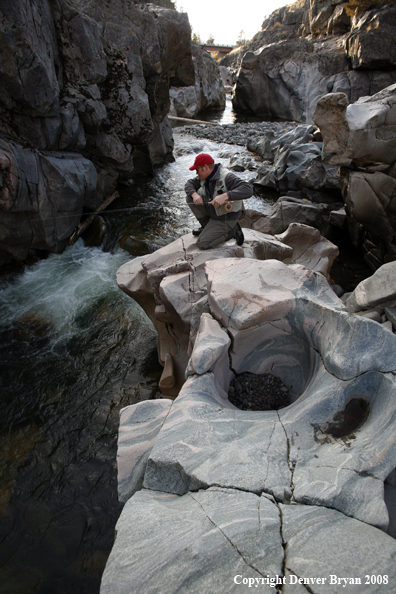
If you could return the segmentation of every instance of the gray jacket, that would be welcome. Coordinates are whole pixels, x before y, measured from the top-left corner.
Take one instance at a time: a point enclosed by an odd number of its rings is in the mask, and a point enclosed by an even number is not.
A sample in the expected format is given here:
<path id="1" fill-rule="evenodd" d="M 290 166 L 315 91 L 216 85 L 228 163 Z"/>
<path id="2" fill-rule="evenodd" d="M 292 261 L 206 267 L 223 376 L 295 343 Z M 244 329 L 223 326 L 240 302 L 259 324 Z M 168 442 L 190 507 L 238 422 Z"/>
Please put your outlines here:
<path id="1" fill-rule="evenodd" d="M 208 203 L 214 198 L 216 194 L 225 192 L 223 187 L 217 183 L 223 178 L 225 183 L 227 193 L 229 197 L 229 200 L 238 204 L 238 201 L 246 200 L 252 196 L 253 192 L 252 186 L 249 183 L 242 180 L 230 171 L 224 177 L 222 174 L 223 166 L 219 164 L 216 168 L 214 176 L 202 183 L 198 176 L 188 181 L 185 186 L 186 195 L 191 197 L 192 193 L 197 192 L 203 197 L 203 200 L 207 207 L 210 218 L 221 220 L 226 220 L 239 219 L 241 214 L 240 209 L 229 212 L 225 214 L 219 214 L 218 208 Z"/>

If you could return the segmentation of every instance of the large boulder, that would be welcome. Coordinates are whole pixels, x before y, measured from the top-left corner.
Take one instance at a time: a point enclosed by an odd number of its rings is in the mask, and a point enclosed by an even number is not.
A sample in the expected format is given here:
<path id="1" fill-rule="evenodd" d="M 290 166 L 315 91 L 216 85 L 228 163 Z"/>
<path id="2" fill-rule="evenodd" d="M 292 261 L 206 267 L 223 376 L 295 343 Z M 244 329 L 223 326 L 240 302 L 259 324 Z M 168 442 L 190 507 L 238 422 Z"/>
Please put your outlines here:
<path id="1" fill-rule="evenodd" d="M 213 354 L 215 341 L 219 345 L 216 356 L 209 357 L 201 346 L 206 336 L 196 341 L 188 370 L 189 378 L 172 406 L 149 457 L 145 473 L 144 487 L 180 494 L 214 485 L 258 493 L 265 492 L 273 495 L 277 501 L 306 503 L 333 508 L 370 524 L 387 529 L 388 513 L 383 497 L 383 482 L 393 469 L 396 444 L 393 434 L 396 411 L 394 397 L 396 361 L 394 355 L 396 337 L 374 321 L 346 313 L 344 306 L 330 288 L 323 276 L 297 264 L 289 265 L 273 260 L 220 259 L 207 262 L 205 269 L 208 285 L 209 312 L 232 339 L 232 348 L 205 321 Z M 277 411 L 250 412 L 236 409 L 229 401 L 227 395 L 231 379 L 242 371 L 257 374 L 270 373 L 281 379 L 289 391 L 292 404 Z"/>
<path id="2" fill-rule="evenodd" d="M 394 140 L 394 120 L 396 112 L 396 83 L 371 96 L 362 98 L 353 103 L 349 104 L 347 96 L 342 93 L 332 93 L 324 95 L 318 103 L 314 115 L 314 121 L 322 132 L 324 147 L 324 156 L 326 161 L 339 165 L 363 167 L 380 163 L 390 165 L 396 161 L 396 150 Z"/>
<path id="3" fill-rule="evenodd" d="M 101 592 L 156 591 L 158 571 L 164 578 L 164 592 L 249 591 L 254 585 L 269 593 L 278 585 L 287 593 L 310 591 L 338 593 L 341 585 L 368 593 L 388 591 L 388 586 L 395 577 L 396 541 L 387 535 L 389 516 L 384 497 L 384 480 L 394 490 L 394 477 L 396 404 L 394 398 L 396 361 L 395 356 L 396 336 L 372 320 L 348 313 L 323 276 L 297 264 L 288 265 L 278 260 L 258 261 L 252 258 L 221 258 L 210 258 L 204 266 L 209 311 L 201 315 L 199 329 L 186 371 L 187 380 L 175 402 L 140 403 L 124 410 L 132 424 L 124 422 L 118 445 L 123 455 L 121 493 L 130 476 L 130 495 L 117 525 L 117 537 L 103 576 Z M 281 379 L 289 391 L 291 404 L 278 410 L 250 411 L 237 409 L 227 397 L 231 380 L 243 371 L 258 375 L 270 374 Z M 375 583 L 365 583 L 364 575 L 375 576 Z M 293 231 L 284 236 L 293 244 Z"/>
<path id="4" fill-rule="evenodd" d="M 385 303 L 396 298 L 396 262 L 392 262 L 383 265 L 370 277 L 360 282 L 353 292 L 349 296 L 346 302 L 347 309 L 352 312 L 356 312 L 369 309 L 376 305 Z"/>
<path id="5" fill-rule="evenodd" d="M 260 155 L 265 161 L 258 169 L 258 176 L 253 183 L 258 188 L 269 188 L 285 194 L 291 190 L 301 190 L 303 196 L 315 202 L 342 202 L 339 181 L 337 175 L 338 167 L 332 164 L 324 163 L 322 159 L 322 143 L 316 141 L 317 131 L 314 126 L 302 124 L 280 135 L 275 135 L 275 130 L 270 130 L 263 136 L 249 138 L 247 142 L 247 149 Z"/>

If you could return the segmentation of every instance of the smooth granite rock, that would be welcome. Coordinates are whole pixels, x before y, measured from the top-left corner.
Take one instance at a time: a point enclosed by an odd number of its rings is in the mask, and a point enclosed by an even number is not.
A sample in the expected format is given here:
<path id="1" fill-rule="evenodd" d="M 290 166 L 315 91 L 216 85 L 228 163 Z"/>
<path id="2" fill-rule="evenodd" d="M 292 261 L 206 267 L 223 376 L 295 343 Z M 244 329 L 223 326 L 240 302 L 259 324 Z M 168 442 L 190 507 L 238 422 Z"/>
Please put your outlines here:
<path id="1" fill-rule="evenodd" d="M 226 393 L 219 384 L 213 372 L 190 377 L 184 385 L 156 441 L 147 465 L 144 481 L 144 487 L 182 495 L 188 491 L 215 485 L 239 489 L 259 494 L 264 491 L 273 495 L 279 500 L 286 501 L 291 498 L 291 476 L 287 458 L 287 439 L 276 411 L 264 412 L 242 412 L 230 403 Z M 223 378 L 229 383 L 233 374 L 224 370 Z"/>
<path id="2" fill-rule="evenodd" d="M 393 591 L 396 578 L 395 562 L 396 558 L 396 541 L 374 527 L 345 516 L 339 512 L 322 507 L 298 505 L 280 505 L 282 524 L 282 535 L 286 544 L 285 555 L 285 568 L 290 574 L 282 591 L 286 594 L 295 594 L 295 592 L 310 592 L 314 594 L 328 593 L 332 594 L 362 592 L 369 594 L 383 594 Z M 375 578 L 375 583 L 371 583 L 371 576 L 387 576 L 386 582 Z M 298 578 L 301 578 L 303 589 L 299 589 Z M 314 579 L 323 578 L 323 582 Z"/>
<path id="3" fill-rule="evenodd" d="M 142 487 L 143 477 L 148 457 L 156 438 L 172 405 L 172 400 L 162 399 L 145 401 L 129 406 L 120 410 L 120 422 L 117 453 L 118 481 L 118 497 L 121 502 L 126 502 L 136 491 Z"/>
<path id="4" fill-rule="evenodd" d="M 394 591 L 396 546 L 394 539 L 373 527 L 345 516 L 337 511 L 315 506 L 277 504 L 270 498 L 231 489 L 213 487 L 205 491 L 189 492 L 182 496 L 143 489 L 127 502 L 118 521 L 116 541 L 107 562 L 100 589 L 101 594 L 164 593 L 249 592 L 254 588 L 267 594 L 279 588 L 287 594 L 356 592 L 360 591 L 370 594 L 379 594 Z M 376 576 L 373 584 L 371 576 Z"/>
<path id="5" fill-rule="evenodd" d="M 310 226 L 292 222 L 283 234 L 276 236 L 281 242 L 286 244 L 293 248 L 293 256 L 289 259 L 282 259 L 285 264 L 301 264 L 313 271 L 321 273 L 330 280 L 330 271 L 334 260 L 339 254 L 338 249 L 329 241 L 322 236 L 318 230 Z"/>
<path id="6" fill-rule="evenodd" d="M 121 289 L 136 300 L 143 308 L 152 321 L 159 335 L 158 351 L 160 364 L 164 365 L 167 354 L 171 357 L 173 368 L 173 383 L 169 380 L 166 385 L 159 383 L 163 394 L 176 397 L 185 380 L 185 371 L 191 350 L 190 339 L 191 321 L 196 318 L 195 307 L 206 294 L 206 278 L 204 272 L 205 260 L 227 257 L 243 257 L 243 248 L 236 246 L 234 241 L 212 250 L 202 251 L 196 246 L 196 239 L 192 234 L 183 237 L 149 255 L 134 260 L 122 266 L 117 273 L 117 282 Z M 195 331 L 191 334 L 194 341 L 197 328 L 194 325 Z M 170 323 L 173 329 L 169 332 Z"/>
<path id="7" fill-rule="evenodd" d="M 194 349 L 188 363 L 186 373 L 190 375 L 195 374 L 201 375 L 212 369 L 215 363 L 223 356 L 228 356 L 228 349 L 231 343 L 230 337 L 208 313 L 203 313 L 201 317 L 199 329 L 195 341 Z"/>
<path id="8" fill-rule="evenodd" d="M 155 592 L 197 594 L 204 592 L 248 592 L 248 586 L 235 583 L 234 576 L 241 575 L 248 578 L 275 577 L 281 574 L 284 554 L 280 529 L 281 522 L 278 506 L 265 497 L 230 489 L 215 488 L 204 491 L 186 493 L 182 496 L 144 489 L 136 494 L 127 502 L 117 525 L 117 537 L 102 579 L 101 594 L 129 594 L 136 592 L 147 594 Z M 268 594 L 274 591 L 269 584 L 260 585 L 260 591 Z"/>
<path id="9" fill-rule="evenodd" d="M 167 380 L 159 382 L 162 393 L 168 396 L 177 396 L 185 380 L 185 372 L 194 344 L 199 324 L 199 316 L 206 309 L 207 280 L 204 269 L 206 261 L 233 258 L 241 258 L 246 261 L 271 259 L 293 261 L 293 247 L 287 243 L 292 242 L 296 248 L 296 257 L 299 261 L 313 266 L 327 275 L 338 248 L 314 234 L 317 242 L 315 247 L 312 237 L 312 231 L 307 227 L 301 226 L 290 233 L 300 237 L 298 244 L 288 239 L 284 242 L 275 237 L 252 230 L 245 230 L 245 241 L 243 246 L 236 246 L 234 239 L 212 250 L 201 251 L 196 244 L 196 238 L 192 235 L 186 235 L 149 255 L 138 258 L 122 266 L 117 273 L 117 282 L 120 288 L 137 301 L 149 316 L 157 330 L 159 337 L 159 361 L 163 366 L 168 356 Z"/>
<path id="10" fill-rule="evenodd" d="M 355 312 L 368 309 L 378 304 L 392 300 L 396 298 L 396 262 L 391 262 L 381 266 L 373 275 L 362 281 L 358 285 L 346 301 L 346 306 L 349 312 Z"/>
<path id="11" fill-rule="evenodd" d="M 208 359 L 200 340 L 193 349 L 188 377 L 157 438 L 148 461 L 144 481 L 145 488 L 182 494 L 190 490 L 217 485 L 273 495 L 279 501 L 291 501 L 329 507 L 386 530 L 388 523 L 388 514 L 384 499 L 383 482 L 393 469 L 396 450 L 393 429 L 396 418 L 396 403 L 394 399 L 396 364 L 396 337 L 378 323 L 348 313 L 323 276 L 298 265 L 289 265 L 273 260 L 221 259 L 206 262 L 205 270 L 208 280 L 208 301 L 211 314 L 218 322 L 208 318 L 202 322 L 202 328 L 210 320 L 212 334 L 222 336 L 220 325 L 232 336 L 232 348 L 225 340 L 223 357 L 219 356 L 220 343 L 215 358 L 209 357 L 210 372 L 197 375 L 201 355 L 203 370 Z M 272 373 L 288 387 L 292 405 L 278 411 L 254 412 L 237 410 L 227 399 L 228 388 L 234 375 L 246 371 L 257 374 Z"/>
<path id="12" fill-rule="evenodd" d="M 323 148 L 326 158 L 330 163 L 348 166 L 352 164 L 362 166 L 378 163 L 386 163 L 390 165 L 396 161 L 396 150 L 394 144 L 394 126 L 396 107 L 396 83 L 369 97 L 363 97 L 350 105 L 344 93 L 333 93 L 324 95 L 318 102 L 313 118 L 323 135 Z"/>

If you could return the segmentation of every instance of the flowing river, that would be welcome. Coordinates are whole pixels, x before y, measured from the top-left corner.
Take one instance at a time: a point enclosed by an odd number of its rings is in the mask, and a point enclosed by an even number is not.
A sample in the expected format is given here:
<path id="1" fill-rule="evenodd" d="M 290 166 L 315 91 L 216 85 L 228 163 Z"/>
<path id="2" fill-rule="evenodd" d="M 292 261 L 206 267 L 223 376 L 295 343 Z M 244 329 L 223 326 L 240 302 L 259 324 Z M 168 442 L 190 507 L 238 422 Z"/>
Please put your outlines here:
<path id="1" fill-rule="evenodd" d="M 175 151 L 176 161 L 157 171 L 152 182 L 127 186 L 105 215 L 108 232 L 102 248 L 85 247 L 81 239 L 61 255 L 53 255 L 16 273 L 0 278 L 0 447 L 0 591 L 9 594 L 89 594 L 98 592 L 102 573 L 114 539 L 114 527 L 122 508 L 117 499 L 116 464 L 116 443 L 120 408 L 146 399 L 159 397 L 158 382 L 161 372 L 156 353 L 156 333 L 150 321 L 138 305 L 119 290 L 115 281 L 116 269 L 132 257 L 119 247 L 119 239 L 125 234 L 161 246 L 190 231 L 196 224 L 185 202 L 184 184 L 192 175 L 188 169 L 198 152 L 208 152 L 227 166 L 232 152 L 245 153 L 243 148 L 196 139 L 177 132 Z M 261 197 L 252 197 L 248 206 L 260 210 L 268 208 L 270 202 Z M 247 171 L 237 175 L 249 181 L 255 175 Z"/>

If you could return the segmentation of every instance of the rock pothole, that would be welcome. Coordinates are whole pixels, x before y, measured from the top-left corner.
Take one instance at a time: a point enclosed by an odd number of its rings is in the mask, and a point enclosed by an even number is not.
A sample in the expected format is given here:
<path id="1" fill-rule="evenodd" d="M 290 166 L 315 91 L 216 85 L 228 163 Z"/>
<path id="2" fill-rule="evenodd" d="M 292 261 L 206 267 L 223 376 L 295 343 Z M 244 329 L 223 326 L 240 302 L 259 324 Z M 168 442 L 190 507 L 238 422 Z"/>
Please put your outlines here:
<path id="1" fill-rule="evenodd" d="M 256 374 L 249 372 L 244 372 L 240 374 L 237 374 L 231 382 L 228 393 L 229 400 L 233 405 L 242 410 L 260 411 L 275 410 L 288 406 L 291 402 L 288 388 L 285 385 L 279 378 L 270 374 Z"/>

